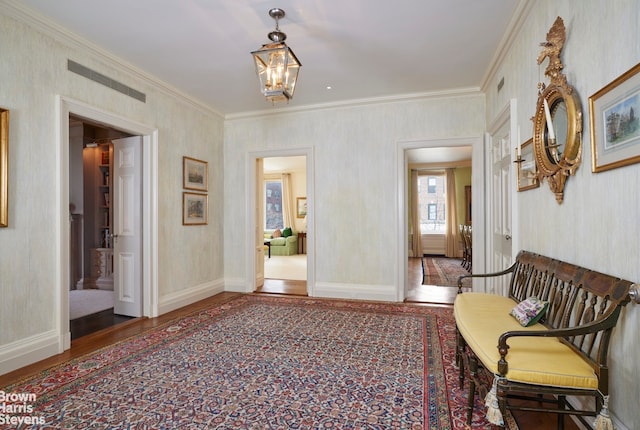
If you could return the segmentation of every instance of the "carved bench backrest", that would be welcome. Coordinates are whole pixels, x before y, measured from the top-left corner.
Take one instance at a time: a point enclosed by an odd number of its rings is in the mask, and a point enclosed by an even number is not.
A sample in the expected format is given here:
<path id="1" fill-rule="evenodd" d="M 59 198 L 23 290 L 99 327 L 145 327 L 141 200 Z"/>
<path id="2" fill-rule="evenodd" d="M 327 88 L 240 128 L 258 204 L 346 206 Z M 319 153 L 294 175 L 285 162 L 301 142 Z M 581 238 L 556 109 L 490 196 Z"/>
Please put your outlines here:
<path id="1" fill-rule="evenodd" d="M 622 307 L 629 302 L 629 289 L 632 283 L 627 281 L 527 251 L 520 251 L 514 264 L 510 285 L 509 296 L 518 302 L 534 296 L 549 302 L 549 308 L 542 322 L 547 328 L 554 329 L 566 328 L 588 323 L 602 324 L 601 330 L 595 333 L 563 338 L 566 342 L 595 365 L 605 366 L 610 336 Z"/>

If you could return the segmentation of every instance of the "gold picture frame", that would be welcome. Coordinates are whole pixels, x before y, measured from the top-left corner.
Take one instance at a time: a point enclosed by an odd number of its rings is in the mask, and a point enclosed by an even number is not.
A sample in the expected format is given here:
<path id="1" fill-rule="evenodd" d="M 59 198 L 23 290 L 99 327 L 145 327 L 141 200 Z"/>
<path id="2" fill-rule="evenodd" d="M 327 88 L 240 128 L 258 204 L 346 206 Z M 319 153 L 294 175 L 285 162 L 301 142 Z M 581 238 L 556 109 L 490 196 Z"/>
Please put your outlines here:
<path id="1" fill-rule="evenodd" d="M 538 171 L 534 151 L 533 138 L 530 138 L 520 146 L 520 155 L 516 162 L 517 166 L 517 192 L 533 189 L 539 187 L 540 183 L 538 175 Z"/>
<path id="2" fill-rule="evenodd" d="M 305 218 L 307 214 L 307 201 L 306 197 L 297 197 L 296 200 L 296 217 L 299 218 Z"/>
<path id="3" fill-rule="evenodd" d="M 589 99 L 589 106 L 592 158 L 592 172 L 597 173 L 640 162 L 640 63 L 639 63 L 594 94 Z"/>
<path id="4" fill-rule="evenodd" d="M 208 162 L 185 156 L 183 158 L 183 188 L 186 189 L 200 191 L 208 191 Z"/>
<path id="5" fill-rule="evenodd" d="M 8 164 L 9 128 L 9 110 L 0 107 L 0 227 L 8 227 L 8 172 L 9 168 Z"/>
<path id="6" fill-rule="evenodd" d="M 183 225 L 208 225 L 208 195 L 206 194 L 183 192 Z"/>

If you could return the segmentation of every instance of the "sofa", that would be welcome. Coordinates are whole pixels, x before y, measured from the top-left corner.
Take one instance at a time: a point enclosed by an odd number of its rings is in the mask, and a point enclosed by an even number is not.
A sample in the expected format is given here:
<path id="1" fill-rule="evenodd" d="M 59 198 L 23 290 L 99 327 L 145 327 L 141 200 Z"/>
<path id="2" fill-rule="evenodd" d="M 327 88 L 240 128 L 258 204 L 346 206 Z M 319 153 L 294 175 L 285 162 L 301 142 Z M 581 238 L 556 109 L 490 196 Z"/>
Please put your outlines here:
<path id="1" fill-rule="evenodd" d="M 297 254 L 298 250 L 297 233 L 290 228 L 284 228 L 286 229 L 266 230 L 264 233 L 265 243 L 268 239 L 270 243 L 270 256 L 288 256 Z"/>

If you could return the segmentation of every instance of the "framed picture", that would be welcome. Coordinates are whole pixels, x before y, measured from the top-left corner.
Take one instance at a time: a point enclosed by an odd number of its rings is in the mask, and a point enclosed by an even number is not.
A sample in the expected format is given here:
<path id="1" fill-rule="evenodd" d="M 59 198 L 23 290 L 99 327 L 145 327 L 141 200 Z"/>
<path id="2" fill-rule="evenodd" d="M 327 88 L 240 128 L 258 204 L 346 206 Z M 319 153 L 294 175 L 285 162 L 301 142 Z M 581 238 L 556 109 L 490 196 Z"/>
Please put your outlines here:
<path id="1" fill-rule="evenodd" d="M 638 64 L 614 80 L 589 98 L 589 106 L 592 154 L 592 171 L 596 173 L 640 162 L 640 64 Z"/>
<path id="2" fill-rule="evenodd" d="M 305 218 L 307 214 L 307 201 L 306 197 L 297 197 L 296 200 L 296 217 L 299 218 Z"/>
<path id="3" fill-rule="evenodd" d="M 183 225 L 204 225 L 208 224 L 208 196 L 205 194 L 183 192 Z"/>
<path id="4" fill-rule="evenodd" d="M 208 163 L 204 161 L 184 156 L 183 159 L 183 188 L 191 190 L 206 191 L 208 190 Z"/>
<path id="5" fill-rule="evenodd" d="M 0 107 L 0 227 L 8 227 L 8 157 L 9 135 L 9 111 Z"/>
<path id="6" fill-rule="evenodd" d="M 520 159 L 516 162 L 517 166 L 517 191 L 523 191 L 539 187 L 539 181 L 537 168 L 533 151 L 533 139 L 531 138 L 522 144 L 520 150 L 521 154 Z"/>

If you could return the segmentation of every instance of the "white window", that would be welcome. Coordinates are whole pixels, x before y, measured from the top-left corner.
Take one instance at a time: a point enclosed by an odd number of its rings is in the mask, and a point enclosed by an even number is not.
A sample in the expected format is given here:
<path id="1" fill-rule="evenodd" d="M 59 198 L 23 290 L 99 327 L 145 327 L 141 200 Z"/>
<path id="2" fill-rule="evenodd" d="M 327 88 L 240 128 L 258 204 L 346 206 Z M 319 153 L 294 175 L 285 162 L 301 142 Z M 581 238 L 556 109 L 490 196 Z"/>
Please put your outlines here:
<path id="1" fill-rule="evenodd" d="M 282 184 L 281 180 L 265 180 L 265 230 L 283 229 L 282 188 Z"/>
<path id="2" fill-rule="evenodd" d="M 419 176 L 418 181 L 421 233 L 424 234 L 445 234 L 446 230 L 446 196 L 445 192 L 446 188 L 446 175 L 442 174 L 429 173 L 429 174 Z"/>

